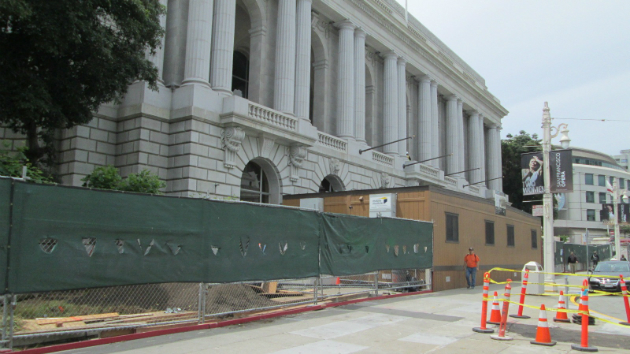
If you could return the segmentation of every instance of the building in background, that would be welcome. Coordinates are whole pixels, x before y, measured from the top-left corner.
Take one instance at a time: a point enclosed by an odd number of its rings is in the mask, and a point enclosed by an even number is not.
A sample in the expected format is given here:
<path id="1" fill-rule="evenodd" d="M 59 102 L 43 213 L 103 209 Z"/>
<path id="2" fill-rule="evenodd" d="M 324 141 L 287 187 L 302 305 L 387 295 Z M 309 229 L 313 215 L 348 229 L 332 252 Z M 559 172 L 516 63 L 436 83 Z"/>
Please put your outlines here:
<path id="1" fill-rule="evenodd" d="M 596 151 L 575 147 L 571 147 L 573 154 L 573 179 L 574 187 L 573 192 L 565 194 L 564 207 L 558 211 L 554 224 L 554 235 L 559 236 L 570 236 L 570 242 L 582 244 L 587 240 L 586 234 L 588 228 L 588 242 L 592 243 L 594 239 L 608 239 L 612 234 L 614 228 L 611 221 L 614 216 L 609 213 L 612 208 L 613 200 L 607 190 L 607 182 L 612 186 L 616 180 L 620 189 L 628 189 L 630 185 L 630 173 L 616 162 L 611 156 Z M 619 201 L 622 206 L 621 223 L 624 223 L 624 214 L 627 222 L 629 204 L 623 204 Z"/>
<path id="2" fill-rule="evenodd" d="M 166 31 L 162 46 L 151 58 L 160 72 L 159 92 L 150 90 L 145 82 L 133 83 L 121 104 L 103 104 L 90 123 L 62 132 L 59 144 L 59 171 L 63 184 L 75 186 L 97 166 L 114 165 L 125 176 L 148 168 L 167 182 L 166 195 L 177 196 L 226 198 L 265 203 L 282 203 L 283 195 L 426 185 L 432 185 L 487 199 L 508 201 L 502 192 L 500 132 L 501 120 L 508 112 L 488 90 L 484 79 L 411 15 L 407 23 L 404 8 L 393 0 L 159 0 L 168 10 L 162 21 Z M 368 151 L 364 150 L 411 136 L 416 137 Z M 406 167 L 408 151 L 412 161 L 433 160 Z M 3 129 L 4 139 L 23 139 Z"/>
<path id="3" fill-rule="evenodd" d="M 619 165 L 627 170 L 630 170 L 630 162 L 629 164 L 630 158 L 630 149 L 625 149 L 627 150 L 622 150 L 620 151 L 620 155 L 616 155 L 614 156 L 615 160 Z"/>

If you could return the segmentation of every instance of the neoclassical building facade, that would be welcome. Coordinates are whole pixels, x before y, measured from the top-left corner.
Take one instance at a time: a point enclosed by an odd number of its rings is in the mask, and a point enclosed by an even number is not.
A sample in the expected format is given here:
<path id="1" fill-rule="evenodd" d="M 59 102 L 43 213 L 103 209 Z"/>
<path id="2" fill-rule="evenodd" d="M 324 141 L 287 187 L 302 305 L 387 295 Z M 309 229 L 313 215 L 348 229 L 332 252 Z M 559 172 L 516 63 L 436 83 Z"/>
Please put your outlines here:
<path id="1" fill-rule="evenodd" d="M 175 196 L 230 198 L 256 202 L 281 203 L 282 195 L 425 185 L 435 185 L 484 198 L 505 198 L 502 194 L 500 125 L 507 111 L 488 90 L 482 78 L 412 16 L 406 22 L 403 8 L 393 0 L 159 0 L 168 10 L 162 21 L 166 31 L 162 46 L 150 57 L 160 72 L 159 91 L 152 91 L 144 81 L 132 84 L 122 102 L 102 106 L 91 123 L 65 131 L 61 136 L 59 172 L 65 185 L 82 185 L 81 179 L 97 166 L 110 164 L 119 168 L 123 176 L 149 168 L 167 183 L 165 194 Z"/>

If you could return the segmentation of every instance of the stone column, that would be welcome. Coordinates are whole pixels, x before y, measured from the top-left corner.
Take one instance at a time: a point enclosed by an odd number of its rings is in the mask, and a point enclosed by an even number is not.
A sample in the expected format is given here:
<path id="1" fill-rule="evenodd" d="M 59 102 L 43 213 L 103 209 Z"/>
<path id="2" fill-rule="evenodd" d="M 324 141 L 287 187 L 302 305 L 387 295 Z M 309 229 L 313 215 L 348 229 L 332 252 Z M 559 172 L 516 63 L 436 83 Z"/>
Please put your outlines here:
<path id="1" fill-rule="evenodd" d="M 465 160 L 466 156 L 464 128 L 463 115 L 463 101 L 460 99 L 458 99 L 457 112 L 457 133 L 459 142 L 457 145 L 458 167 L 458 171 L 462 171 L 466 169 L 465 166 Z M 462 174 L 457 175 L 457 177 L 465 178 L 466 174 L 462 172 Z"/>
<path id="2" fill-rule="evenodd" d="M 348 21 L 344 21 L 336 24 L 339 29 L 338 64 L 338 79 L 337 102 L 337 136 L 347 138 L 354 137 L 355 122 L 354 121 L 354 106 L 355 100 L 354 91 L 355 87 L 354 80 L 355 76 L 354 65 L 354 35 L 355 25 Z"/>
<path id="3" fill-rule="evenodd" d="M 274 92 L 274 108 L 279 111 L 292 115 L 294 113 L 295 73 L 296 45 L 296 0 L 279 0 L 278 5 L 276 40 L 275 73 Z"/>
<path id="4" fill-rule="evenodd" d="M 469 152 L 469 169 L 480 168 L 477 170 L 470 171 L 469 183 L 475 183 L 483 180 L 481 173 L 481 167 L 480 163 L 482 159 L 480 155 L 481 147 L 483 140 L 479 132 L 480 125 L 479 124 L 480 117 L 479 112 L 473 111 L 469 120 L 468 140 Z"/>
<path id="5" fill-rule="evenodd" d="M 164 83 L 163 77 L 164 67 L 164 58 L 165 36 L 163 36 L 160 41 L 160 44 L 158 48 L 155 48 L 155 53 L 151 54 L 148 50 L 146 56 L 156 67 L 158 71 L 158 78 L 159 82 Z M 167 15 L 165 14 L 160 16 L 160 25 L 164 30 L 166 27 L 166 20 Z M 160 0 L 159 3 L 166 8 L 167 6 L 167 0 Z"/>
<path id="6" fill-rule="evenodd" d="M 365 131 L 365 120 L 366 114 L 365 109 L 366 105 L 365 100 L 366 100 L 365 73 L 366 68 L 365 61 L 365 45 L 366 33 L 358 28 L 355 30 L 354 45 L 355 93 L 355 136 L 357 141 L 365 143 L 366 142 Z"/>
<path id="7" fill-rule="evenodd" d="M 236 0 L 215 0 L 214 17 L 212 52 L 211 75 L 213 89 L 224 96 L 228 96 L 232 94 L 233 56 L 234 50 L 235 20 L 236 4 Z"/>
<path id="8" fill-rule="evenodd" d="M 193 84 L 197 83 L 202 84 L 209 85 L 210 60 L 211 52 L 212 27 L 213 11 L 213 0 L 190 0 L 189 4 L 185 67 L 184 79 L 183 84 Z"/>
<path id="9" fill-rule="evenodd" d="M 296 59 L 295 110 L 296 117 L 302 119 L 309 120 L 310 86 L 311 52 L 311 10 L 312 0 L 298 0 L 297 5 Z"/>
<path id="10" fill-rule="evenodd" d="M 418 152 L 419 160 L 426 160 L 437 156 L 433 156 L 432 145 L 434 144 L 432 140 L 432 115 L 431 88 L 431 81 L 429 77 L 425 75 L 420 78 L 419 89 L 419 95 L 418 99 L 419 105 L 418 109 L 419 117 L 418 131 L 416 135 L 419 141 L 418 148 Z M 430 160 L 427 164 L 433 165 Z"/>
<path id="11" fill-rule="evenodd" d="M 459 139 L 458 130 L 458 123 L 457 125 L 458 115 L 457 111 L 458 107 L 458 97 L 452 94 L 448 99 L 446 107 L 446 154 L 452 154 L 452 156 L 446 156 L 446 174 L 457 172 L 459 171 L 458 145 L 461 143 Z M 452 176 L 457 177 L 457 174 Z"/>
<path id="12" fill-rule="evenodd" d="M 384 95 L 383 112 L 384 116 L 383 123 L 383 143 L 389 143 L 398 139 L 398 124 L 399 120 L 398 113 L 398 81 L 397 56 L 395 52 L 391 51 L 384 54 Z M 383 151 L 387 154 L 392 155 L 398 155 L 398 144 L 391 144 L 385 146 Z"/>
<path id="13" fill-rule="evenodd" d="M 501 125 L 495 125 L 490 132 L 492 136 L 492 161 L 493 171 L 490 172 L 491 176 L 490 179 L 502 176 L 501 146 L 501 142 L 500 135 Z M 495 179 L 489 182 L 489 188 L 502 193 L 502 179 Z"/>
<path id="14" fill-rule="evenodd" d="M 499 126 L 495 124 L 491 124 L 488 129 L 488 159 L 487 163 L 488 173 L 487 179 L 492 179 L 501 176 L 502 172 L 500 168 L 501 164 L 500 160 L 501 156 L 500 155 L 501 151 L 499 135 Z M 488 188 L 497 191 L 501 190 L 502 181 L 499 179 L 496 180 L 488 181 Z"/>
<path id="15" fill-rule="evenodd" d="M 432 144 L 431 148 L 432 152 L 432 157 L 436 157 L 440 156 L 440 141 L 439 126 L 438 122 L 439 118 L 438 109 L 438 94 L 437 89 L 438 85 L 436 81 L 431 81 L 430 88 L 431 112 L 431 119 L 430 117 L 431 125 Z M 433 167 L 439 168 L 441 159 L 438 159 L 431 161 Z"/>
<path id="16" fill-rule="evenodd" d="M 478 124 L 476 129 L 478 134 L 479 147 L 478 156 L 478 167 L 480 167 L 479 174 L 479 178 L 480 178 L 478 182 L 486 179 L 486 167 L 485 148 L 486 144 L 485 139 L 483 117 L 480 113 L 479 117 Z M 485 186 L 485 183 L 480 183 L 479 186 Z"/>
<path id="17" fill-rule="evenodd" d="M 401 57 L 398 60 L 398 115 L 399 119 L 398 126 L 398 139 L 402 139 L 407 137 L 407 118 L 406 95 L 406 60 Z M 405 156 L 407 151 L 407 140 L 398 142 L 398 147 L 399 155 Z"/>

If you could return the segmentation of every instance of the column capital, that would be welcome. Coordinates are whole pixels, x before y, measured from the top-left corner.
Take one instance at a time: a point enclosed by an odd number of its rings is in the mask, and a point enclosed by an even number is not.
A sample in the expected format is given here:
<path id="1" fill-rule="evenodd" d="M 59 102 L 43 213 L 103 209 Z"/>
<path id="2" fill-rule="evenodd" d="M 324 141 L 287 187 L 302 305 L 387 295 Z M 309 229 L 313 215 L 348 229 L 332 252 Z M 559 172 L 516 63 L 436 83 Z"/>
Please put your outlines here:
<path id="1" fill-rule="evenodd" d="M 432 79 L 431 82 L 431 87 L 436 87 L 438 86 L 438 82 L 434 79 Z"/>
<path id="2" fill-rule="evenodd" d="M 249 34 L 254 37 L 264 35 L 267 33 L 267 28 L 264 26 L 257 26 L 259 27 L 251 28 L 248 32 Z"/>
<path id="3" fill-rule="evenodd" d="M 401 66 L 405 66 L 407 62 L 406 61 L 403 57 L 399 57 L 398 60 L 398 65 Z"/>
<path id="4" fill-rule="evenodd" d="M 425 74 L 425 75 L 415 77 L 420 81 L 418 82 L 427 82 L 431 83 L 432 82 L 432 78 L 428 75 Z"/>
<path id="5" fill-rule="evenodd" d="M 298 3 L 311 3 L 312 5 L 312 0 L 298 0 Z"/>
<path id="6" fill-rule="evenodd" d="M 459 97 L 453 94 L 454 95 L 450 95 L 446 96 L 447 100 L 450 101 L 456 101 L 460 100 Z"/>
<path id="7" fill-rule="evenodd" d="M 359 27 L 356 27 L 355 32 L 355 37 L 362 38 L 366 38 L 366 34 L 367 35 L 365 31 Z"/>
<path id="8" fill-rule="evenodd" d="M 357 27 L 349 20 L 347 19 L 342 21 L 334 23 L 334 26 L 340 29 L 341 30 L 353 30 Z"/>
<path id="9" fill-rule="evenodd" d="M 475 110 L 473 110 L 469 112 L 471 117 L 475 116 L 479 117 L 481 115 Z"/>
<path id="10" fill-rule="evenodd" d="M 397 59 L 398 57 L 398 56 L 392 49 L 391 51 L 383 52 L 379 54 L 385 59 Z"/>

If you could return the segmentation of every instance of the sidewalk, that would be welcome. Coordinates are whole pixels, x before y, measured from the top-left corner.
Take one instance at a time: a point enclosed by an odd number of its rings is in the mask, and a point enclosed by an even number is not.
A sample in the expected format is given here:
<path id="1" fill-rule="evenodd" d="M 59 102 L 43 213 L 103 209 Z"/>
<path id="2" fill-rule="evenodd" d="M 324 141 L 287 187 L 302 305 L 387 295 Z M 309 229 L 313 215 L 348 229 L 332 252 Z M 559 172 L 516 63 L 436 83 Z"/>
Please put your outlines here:
<path id="1" fill-rule="evenodd" d="M 552 340 L 557 341 L 558 345 L 551 347 L 537 346 L 529 343 L 535 338 L 539 311 L 525 307 L 524 314 L 533 317 L 529 319 L 509 318 L 507 335 L 513 337 L 512 341 L 498 341 L 491 339 L 489 334 L 474 333 L 471 328 L 480 326 L 482 286 L 471 290 L 465 288 L 426 294 L 371 301 L 235 326 L 167 335 L 62 352 L 76 354 L 83 353 L 98 354 L 113 353 L 140 354 L 166 353 L 173 354 L 196 353 L 340 353 L 470 353 L 480 351 L 484 354 L 497 353 L 572 353 L 571 344 L 580 344 L 580 326 L 572 323 L 553 323 L 554 312 L 547 312 Z M 600 321 L 589 327 L 589 345 L 597 347 L 601 353 L 625 353 L 630 344 L 630 328 L 623 328 Z M 525 303 L 532 304 L 538 302 L 550 307 L 556 307 L 558 299 L 550 296 L 531 296 Z M 503 294 L 503 285 L 490 285 L 490 295 L 495 291 Z M 520 294 L 520 286 L 515 283 L 511 294 Z M 517 306 L 510 305 L 510 314 L 517 313 Z M 518 301 L 518 296 L 513 296 L 511 300 Z M 493 328 L 498 332 L 498 326 L 488 325 Z"/>

